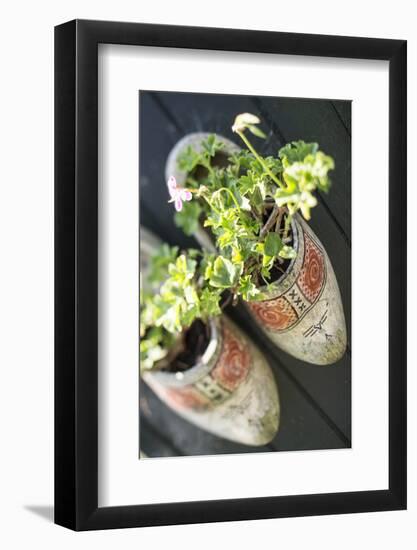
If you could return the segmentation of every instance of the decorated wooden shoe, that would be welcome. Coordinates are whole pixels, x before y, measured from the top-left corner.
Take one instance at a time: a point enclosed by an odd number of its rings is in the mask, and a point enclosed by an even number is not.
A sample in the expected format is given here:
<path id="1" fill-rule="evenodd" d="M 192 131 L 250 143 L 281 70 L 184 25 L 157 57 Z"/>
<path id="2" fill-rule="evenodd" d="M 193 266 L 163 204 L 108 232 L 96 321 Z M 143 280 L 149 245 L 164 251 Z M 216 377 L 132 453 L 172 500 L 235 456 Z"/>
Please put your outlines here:
<path id="1" fill-rule="evenodd" d="M 251 340 L 233 323 L 224 315 L 209 322 L 210 335 L 207 346 L 198 363 L 183 371 L 177 372 L 166 370 L 153 370 L 142 372 L 142 378 L 160 398 L 168 406 L 179 415 L 201 428 L 221 437 L 248 445 L 259 446 L 264 445 L 272 440 L 278 431 L 280 412 L 278 392 L 272 371 L 264 356 Z M 146 270 L 149 263 L 149 256 L 155 249 L 155 244 L 158 240 L 153 234 L 141 227 L 140 231 L 141 239 L 140 263 L 142 280 L 146 280 Z"/>
<path id="2" fill-rule="evenodd" d="M 329 258 L 323 246 L 311 228 L 298 215 L 293 218 L 292 226 L 294 237 L 293 247 L 297 252 L 297 258 L 292 260 L 288 268 L 278 281 L 274 282 L 268 290 L 260 289 L 268 294 L 266 300 L 246 303 L 255 321 L 277 346 L 291 355 L 306 362 L 319 365 L 333 364 L 344 355 L 347 341 L 346 326 L 341 297 L 337 281 Z M 174 147 L 168 156 L 165 173 L 167 177 L 174 175 L 178 184 L 183 186 L 188 175 L 177 167 L 178 156 L 189 146 L 201 151 L 201 142 L 209 137 L 209 133 L 192 133 L 181 139 Z M 215 253 L 215 248 L 208 232 L 201 227 L 194 235 L 200 245 Z M 241 149 L 237 145 L 218 134 L 217 138 L 225 144 L 221 154 L 226 158 Z"/>
<path id="3" fill-rule="evenodd" d="M 270 367 L 257 347 L 229 320 L 224 315 L 220 320 L 211 323 L 211 337 L 206 351 L 198 364 L 183 372 L 149 371 L 142 376 L 145 381 L 161 399 L 166 404 L 178 414 L 199 427 L 223 438 L 253 446 L 265 445 L 275 437 L 279 424 L 279 403 L 276 385 Z"/>

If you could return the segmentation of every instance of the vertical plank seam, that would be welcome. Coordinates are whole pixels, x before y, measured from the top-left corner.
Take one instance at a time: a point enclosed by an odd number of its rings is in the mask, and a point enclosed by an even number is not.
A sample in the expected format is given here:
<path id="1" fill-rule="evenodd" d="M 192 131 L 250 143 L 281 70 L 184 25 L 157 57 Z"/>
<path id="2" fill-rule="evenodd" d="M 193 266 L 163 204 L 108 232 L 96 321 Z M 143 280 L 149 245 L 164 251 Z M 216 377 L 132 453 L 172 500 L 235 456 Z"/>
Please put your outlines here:
<path id="1" fill-rule="evenodd" d="M 350 138 L 351 136 L 351 132 L 350 130 L 345 123 L 341 115 L 339 110 L 336 106 L 333 101 L 330 101 L 330 103 L 334 110 L 337 116 L 341 123 L 344 127 Z"/>

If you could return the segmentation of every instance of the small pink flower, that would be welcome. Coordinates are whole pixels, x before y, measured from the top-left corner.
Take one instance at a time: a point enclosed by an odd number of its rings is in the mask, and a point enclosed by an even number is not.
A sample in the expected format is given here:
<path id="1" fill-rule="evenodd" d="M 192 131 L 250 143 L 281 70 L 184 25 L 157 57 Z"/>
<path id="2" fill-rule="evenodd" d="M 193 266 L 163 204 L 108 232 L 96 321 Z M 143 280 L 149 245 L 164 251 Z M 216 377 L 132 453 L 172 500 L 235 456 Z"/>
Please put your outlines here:
<path id="1" fill-rule="evenodd" d="M 181 211 L 183 206 L 183 201 L 189 201 L 192 199 L 192 195 L 190 191 L 177 185 L 175 177 L 171 176 L 168 181 L 167 184 L 169 192 L 171 198 L 168 202 L 174 202 L 176 211 Z"/>

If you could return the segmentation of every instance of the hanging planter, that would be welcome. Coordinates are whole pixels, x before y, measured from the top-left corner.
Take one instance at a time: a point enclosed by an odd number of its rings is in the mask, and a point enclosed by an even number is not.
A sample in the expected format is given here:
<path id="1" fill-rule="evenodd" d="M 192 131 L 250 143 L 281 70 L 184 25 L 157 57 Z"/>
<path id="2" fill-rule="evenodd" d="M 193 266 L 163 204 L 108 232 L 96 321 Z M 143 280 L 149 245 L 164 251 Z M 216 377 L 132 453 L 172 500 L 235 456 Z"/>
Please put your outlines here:
<path id="1" fill-rule="evenodd" d="M 272 372 L 264 356 L 245 334 L 222 314 L 220 303 L 222 291 L 203 284 L 200 266 L 204 261 L 204 256 L 199 263 L 186 253 L 178 255 L 178 248 L 165 245 L 155 246 L 158 240 L 148 231 L 141 228 L 141 339 L 140 344 L 141 376 L 166 405 L 178 414 L 197 426 L 221 437 L 245 444 L 257 446 L 266 444 L 274 438 L 278 430 L 280 410 L 278 392 Z"/>
<path id="2" fill-rule="evenodd" d="M 143 374 L 143 379 L 163 401 L 167 405 L 178 414 L 195 425 L 218 436 L 240 443 L 256 446 L 265 445 L 273 439 L 278 431 L 279 419 L 279 403 L 277 390 L 271 370 L 261 353 L 241 331 L 226 318 L 209 322 L 209 339 L 202 355 L 196 363 L 181 371 L 155 369 Z"/>
<path id="3" fill-rule="evenodd" d="M 317 144 L 294 142 L 281 149 L 279 158 L 261 158 L 244 134 L 245 129 L 262 138 L 263 134 L 256 125 L 260 119 L 246 113 L 237 117 L 233 129 L 244 141 L 249 150 L 243 151 L 227 138 L 199 132 L 185 136 L 174 148 L 167 159 L 166 174 L 173 174 L 179 188 L 191 188 L 196 197 L 193 205 L 176 217 L 176 221 L 187 233 L 187 227 L 204 248 L 225 257 L 217 259 L 229 273 L 235 272 L 237 279 L 233 282 L 232 277 L 225 281 L 223 288 L 230 288 L 236 298 L 241 296 L 249 309 L 254 320 L 277 346 L 298 359 L 318 365 L 333 364 L 344 355 L 346 347 L 346 326 L 340 292 L 330 260 L 322 244 L 312 230 L 297 212 L 309 220 L 310 210 L 318 203 L 312 192 L 317 188 L 327 192 L 330 184 L 327 173 L 333 166 L 333 160 L 317 149 Z M 260 228 L 246 230 L 251 223 Z"/>

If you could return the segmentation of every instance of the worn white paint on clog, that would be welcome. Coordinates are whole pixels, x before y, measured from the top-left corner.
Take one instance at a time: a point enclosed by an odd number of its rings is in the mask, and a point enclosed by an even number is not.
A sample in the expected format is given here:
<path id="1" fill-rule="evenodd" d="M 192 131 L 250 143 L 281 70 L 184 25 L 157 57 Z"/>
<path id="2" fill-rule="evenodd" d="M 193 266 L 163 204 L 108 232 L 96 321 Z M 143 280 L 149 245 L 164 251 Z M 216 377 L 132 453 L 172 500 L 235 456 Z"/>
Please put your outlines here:
<path id="1" fill-rule="evenodd" d="M 258 349 L 229 319 L 224 317 L 211 323 L 212 337 L 207 351 L 199 364 L 182 373 L 150 371 L 143 374 L 143 378 L 158 396 L 179 415 L 201 428 L 218 436 L 237 442 L 254 446 L 265 445 L 273 439 L 278 431 L 280 411 L 278 392 L 272 372 L 264 357 Z"/>
<path id="2" fill-rule="evenodd" d="M 255 319 L 272 341 L 289 354 L 304 361 L 319 365 L 327 365 L 337 362 L 345 353 L 347 336 L 345 320 L 340 292 L 332 266 L 324 247 L 309 226 L 298 215 L 293 218 L 292 228 L 297 256 L 279 280 L 271 284 L 267 292 L 265 288 L 261 289 L 267 296 L 266 300 L 246 303 Z"/>

